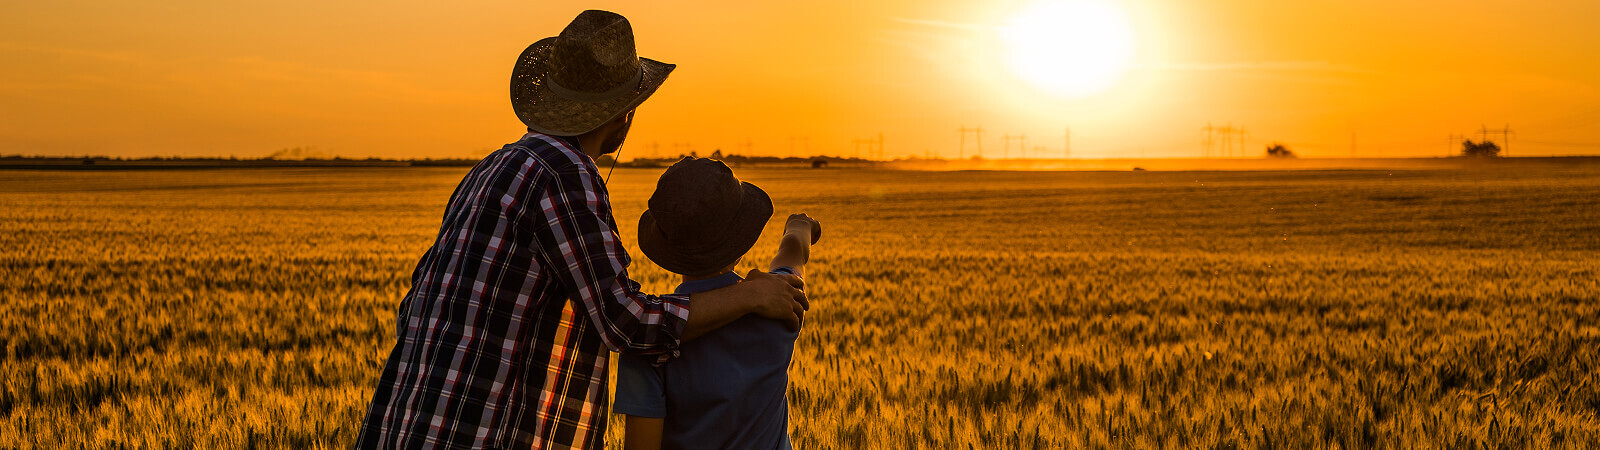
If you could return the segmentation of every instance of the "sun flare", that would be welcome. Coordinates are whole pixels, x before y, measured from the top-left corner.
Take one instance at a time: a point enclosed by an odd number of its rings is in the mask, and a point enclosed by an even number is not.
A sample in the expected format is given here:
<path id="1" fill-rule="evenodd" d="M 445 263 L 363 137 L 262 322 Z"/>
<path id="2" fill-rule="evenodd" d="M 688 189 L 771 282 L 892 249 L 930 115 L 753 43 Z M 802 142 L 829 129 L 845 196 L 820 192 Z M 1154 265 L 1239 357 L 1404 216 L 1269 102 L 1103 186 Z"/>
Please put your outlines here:
<path id="1" fill-rule="evenodd" d="M 1040 91 L 1060 97 L 1075 98 L 1099 93 L 1115 85 L 1129 68 L 1133 58 L 1135 42 L 1133 31 L 1125 15 L 1117 5 L 1105 0 L 1039 0 L 1018 10 L 998 30 L 999 39 L 1004 46 L 1006 64 L 1014 75 Z"/>

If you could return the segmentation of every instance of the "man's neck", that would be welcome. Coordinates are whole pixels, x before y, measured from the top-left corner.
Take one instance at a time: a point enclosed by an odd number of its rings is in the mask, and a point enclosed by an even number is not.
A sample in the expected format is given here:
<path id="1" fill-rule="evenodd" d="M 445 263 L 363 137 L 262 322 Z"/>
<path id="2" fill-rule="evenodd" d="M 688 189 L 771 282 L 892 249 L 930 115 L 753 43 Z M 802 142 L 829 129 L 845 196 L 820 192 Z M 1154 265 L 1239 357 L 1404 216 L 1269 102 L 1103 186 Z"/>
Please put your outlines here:
<path id="1" fill-rule="evenodd" d="M 584 153 L 597 163 L 599 162 L 601 156 L 600 151 L 602 147 L 603 138 L 598 138 L 579 136 L 579 150 Z"/>

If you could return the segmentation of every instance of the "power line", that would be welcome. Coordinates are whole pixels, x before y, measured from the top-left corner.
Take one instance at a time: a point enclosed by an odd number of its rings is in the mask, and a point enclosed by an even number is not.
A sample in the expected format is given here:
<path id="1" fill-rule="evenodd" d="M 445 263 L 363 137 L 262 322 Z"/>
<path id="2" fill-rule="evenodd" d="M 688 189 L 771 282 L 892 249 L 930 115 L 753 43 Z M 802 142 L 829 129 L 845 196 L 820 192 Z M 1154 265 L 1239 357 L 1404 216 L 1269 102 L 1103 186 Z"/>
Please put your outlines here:
<path id="1" fill-rule="evenodd" d="M 1065 127 L 1065 143 L 1063 157 L 1065 159 L 1069 159 L 1071 156 L 1071 132 L 1070 127 Z"/>
<path id="2" fill-rule="evenodd" d="M 1014 140 L 1019 141 L 1019 153 L 1025 152 L 1025 135 L 1012 136 L 1008 134 L 1003 136 L 1003 159 L 1009 159 L 1009 151 L 1010 143 Z"/>
<path id="3" fill-rule="evenodd" d="M 976 137 L 975 141 L 977 145 L 978 154 L 981 158 L 982 152 L 982 127 L 968 128 L 964 126 L 960 128 L 961 137 L 960 144 L 958 147 L 958 159 L 965 159 L 964 149 L 964 145 L 966 141 L 966 137 L 967 133 L 974 133 Z"/>
<path id="4" fill-rule="evenodd" d="M 1503 144 L 1502 149 L 1505 154 L 1505 156 L 1509 156 L 1509 143 L 1511 136 L 1514 136 L 1516 134 L 1509 128 L 1509 124 L 1506 124 L 1502 130 L 1501 129 Z"/>
<path id="5" fill-rule="evenodd" d="M 1227 126 L 1217 127 L 1209 123 L 1201 129 L 1207 134 L 1203 140 L 1204 148 L 1203 157 L 1209 158 L 1214 156 L 1231 157 L 1236 153 L 1242 157 L 1246 155 L 1245 138 L 1248 132 L 1243 126 L 1235 128 L 1230 122 Z M 1237 148 L 1234 144 L 1234 137 L 1237 137 Z"/>
<path id="6" fill-rule="evenodd" d="M 1245 142 L 1246 136 L 1250 133 L 1242 126 L 1238 129 L 1239 141 L 1239 153 L 1240 157 L 1247 157 Z"/>
<path id="7" fill-rule="evenodd" d="M 1480 144 L 1493 142 L 1498 146 L 1501 152 L 1501 156 L 1508 156 L 1509 152 L 1509 140 L 1517 134 L 1507 124 L 1503 128 L 1498 130 L 1490 129 L 1485 125 L 1480 125 L 1480 130 L 1478 131 Z M 1466 142 L 1470 142 L 1467 134 L 1459 135 L 1461 141 L 1454 141 L 1459 136 L 1451 133 L 1452 146 L 1457 143 Z M 1498 134 L 1502 137 L 1499 142 L 1495 142 L 1488 136 Z"/>
<path id="8" fill-rule="evenodd" d="M 1509 152 L 1509 137 L 1515 134 L 1509 127 L 1508 123 L 1505 127 L 1498 131 L 1489 129 L 1485 125 L 1481 125 L 1480 134 L 1480 141 L 1485 142 L 1490 142 L 1488 135 L 1497 133 L 1501 134 L 1502 138 L 1499 144 L 1502 152 L 1507 156 Z"/>
<path id="9" fill-rule="evenodd" d="M 1219 131 L 1223 136 L 1223 143 L 1221 151 L 1222 151 L 1224 157 L 1232 156 L 1231 147 L 1232 142 L 1231 137 L 1235 131 L 1235 130 L 1230 122 L 1227 126 L 1221 128 Z"/>
<path id="10" fill-rule="evenodd" d="M 883 134 L 880 132 L 876 138 L 858 138 L 852 140 L 857 158 L 862 157 L 861 147 L 866 145 L 867 151 L 866 156 L 880 160 L 883 158 Z"/>

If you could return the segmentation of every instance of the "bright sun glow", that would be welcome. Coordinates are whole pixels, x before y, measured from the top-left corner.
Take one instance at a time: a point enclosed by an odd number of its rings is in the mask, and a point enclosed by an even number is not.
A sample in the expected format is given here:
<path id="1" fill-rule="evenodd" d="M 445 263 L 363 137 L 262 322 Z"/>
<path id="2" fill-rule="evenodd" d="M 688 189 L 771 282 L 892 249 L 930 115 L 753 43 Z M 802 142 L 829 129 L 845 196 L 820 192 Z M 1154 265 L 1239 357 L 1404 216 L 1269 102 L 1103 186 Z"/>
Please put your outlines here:
<path id="1" fill-rule="evenodd" d="M 1041 91 L 1061 97 L 1082 97 L 1100 92 L 1114 85 L 1129 68 L 1134 52 L 1134 34 L 1125 15 L 1116 5 L 1104 0 L 1041 0 L 1021 8 L 998 31 L 1006 52 L 1006 63 L 1015 75 Z"/>

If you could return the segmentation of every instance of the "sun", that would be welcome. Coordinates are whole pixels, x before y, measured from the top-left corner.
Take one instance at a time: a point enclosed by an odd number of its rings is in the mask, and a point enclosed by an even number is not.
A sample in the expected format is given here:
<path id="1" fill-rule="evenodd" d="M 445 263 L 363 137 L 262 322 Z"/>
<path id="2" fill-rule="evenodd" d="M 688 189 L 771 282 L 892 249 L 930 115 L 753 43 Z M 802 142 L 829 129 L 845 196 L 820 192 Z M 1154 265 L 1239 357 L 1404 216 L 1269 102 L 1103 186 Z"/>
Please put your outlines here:
<path id="1" fill-rule="evenodd" d="M 1089 96 L 1103 91 L 1115 85 L 1129 69 L 1134 55 L 1135 37 L 1128 19 L 1117 5 L 1105 0 L 1040 0 L 1022 7 L 997 29 L 999 40 L 1004 45 L 1005 63 L 1014 75 L 1040 91 L 1059 97 L 1074 98 Z"/>

